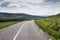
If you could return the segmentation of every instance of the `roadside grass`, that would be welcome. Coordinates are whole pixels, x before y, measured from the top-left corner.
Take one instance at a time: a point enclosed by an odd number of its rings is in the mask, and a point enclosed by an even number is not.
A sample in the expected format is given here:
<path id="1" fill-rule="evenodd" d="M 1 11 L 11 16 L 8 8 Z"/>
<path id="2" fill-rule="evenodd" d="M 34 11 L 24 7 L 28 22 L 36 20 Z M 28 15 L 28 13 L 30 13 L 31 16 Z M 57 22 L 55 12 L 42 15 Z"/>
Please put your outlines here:
<path id="1" fill-rule="evenodd" d="M 52 17 L 44 18 L 36 20 L 35 21 L 35 22 L 39 27 L 40 28 L 49 35 L 50 35 L 51 39 L 54 40 L 60 40 L 60 15 L 59 17 L 55 16 L 57 17 Z"/>
<path id="2" fill-rule="evenodd" d="M 20 22 L 18 21 L 11 21 L 9 22 L 0 22 L 0 29 L 2 29 L 14 24 Z"/>

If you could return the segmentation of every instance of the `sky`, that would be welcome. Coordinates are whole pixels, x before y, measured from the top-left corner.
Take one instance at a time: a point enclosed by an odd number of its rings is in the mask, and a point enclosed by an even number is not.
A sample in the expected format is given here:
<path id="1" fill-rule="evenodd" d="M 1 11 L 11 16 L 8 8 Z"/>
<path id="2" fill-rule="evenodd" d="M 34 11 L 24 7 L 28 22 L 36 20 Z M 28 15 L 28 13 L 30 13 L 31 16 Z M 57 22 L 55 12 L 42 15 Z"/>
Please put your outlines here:
<path id="1" fill-rule="evenodd" d="M 60 13 L 60 0 L 0 0 L 0 12 L 4 12 L 13 13 L 24 13 L 32 15 L 36 15 L 43 16 L 55 15 L 59 13 Z"/>

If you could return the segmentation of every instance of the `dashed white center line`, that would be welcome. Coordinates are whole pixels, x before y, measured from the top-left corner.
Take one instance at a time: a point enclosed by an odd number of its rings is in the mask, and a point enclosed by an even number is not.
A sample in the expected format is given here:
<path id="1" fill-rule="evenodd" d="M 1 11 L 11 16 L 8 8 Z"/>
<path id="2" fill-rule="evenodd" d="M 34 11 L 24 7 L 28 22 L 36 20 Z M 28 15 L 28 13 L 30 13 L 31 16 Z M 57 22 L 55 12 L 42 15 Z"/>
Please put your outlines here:
<path id="1" fill-rule="evenodd" d="M 24 26 L 27 22 L 25 22 L 18 31 L 16 35 L 14 36 L 13 40 L 16 40 L 17 37 L 23 28 Z"/>

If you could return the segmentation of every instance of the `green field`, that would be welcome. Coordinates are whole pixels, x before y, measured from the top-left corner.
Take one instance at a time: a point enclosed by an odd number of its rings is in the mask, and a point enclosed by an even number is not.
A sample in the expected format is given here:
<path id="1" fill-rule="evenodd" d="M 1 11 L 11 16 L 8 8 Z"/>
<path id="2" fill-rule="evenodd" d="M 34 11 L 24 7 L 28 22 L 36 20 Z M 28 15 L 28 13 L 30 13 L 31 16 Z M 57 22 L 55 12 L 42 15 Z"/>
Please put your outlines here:
<path id="1" fill-rule="evenodd" d="M 2 29 L 7 27 L 13 24 L 18 23 L 18 21 L 12 21 L 8 22 L 0 22 L 0 29 Z"/>
<path id="2" fill-rule="evenodd" d="M 14 24 L 18 22 L 25 21 L 27 19 L 18 15 L 20 14 L 14 14 L 4 13 L 0 13 L 0 29 L 2 29 Z"/>
<path id="3" fill-rule="evenodd" d="M 60 40 L 60 14 L 57 15 L 53 16 L 51 16 L 46 18 L 42 18 L 34 21 L 36 22 L 36 23 L 39 27 L 40 28 L 46 33 L 49 35 L 51 35 L 49 36 L 53 39 L 51 40 Z"/>

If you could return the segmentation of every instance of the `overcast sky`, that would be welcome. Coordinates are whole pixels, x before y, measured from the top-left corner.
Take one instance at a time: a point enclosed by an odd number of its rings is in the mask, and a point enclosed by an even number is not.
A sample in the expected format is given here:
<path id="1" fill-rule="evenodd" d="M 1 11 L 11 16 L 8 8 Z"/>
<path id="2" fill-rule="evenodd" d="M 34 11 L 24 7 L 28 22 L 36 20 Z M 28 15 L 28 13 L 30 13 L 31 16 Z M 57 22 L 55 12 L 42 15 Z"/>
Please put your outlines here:
<path id="1" fill-rule="evenodd" d="M 54 15 L 58 13 L 60 13 L 60 0 L 0 0 L 0 12 L 4 12 L 17 13 L 24 13 L 34 15 L 39 15 L 43 16 Z"/>

